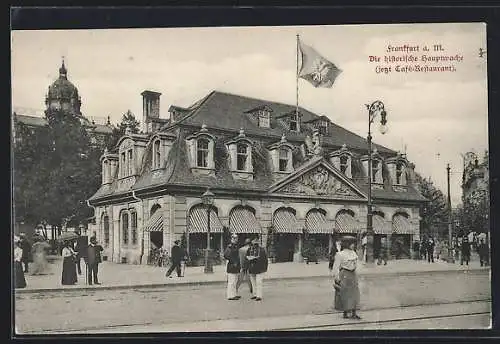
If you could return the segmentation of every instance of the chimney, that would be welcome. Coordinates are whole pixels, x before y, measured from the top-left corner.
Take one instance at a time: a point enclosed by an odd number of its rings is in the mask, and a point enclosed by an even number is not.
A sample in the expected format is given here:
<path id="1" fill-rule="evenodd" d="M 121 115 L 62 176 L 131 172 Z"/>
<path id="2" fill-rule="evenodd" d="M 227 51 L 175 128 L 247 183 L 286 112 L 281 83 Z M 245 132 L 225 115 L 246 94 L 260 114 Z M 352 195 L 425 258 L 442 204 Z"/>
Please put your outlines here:
<path id="1" fill-rule="evenodd" d="M 159 118 L 160 110 L 160 97 L 161 93 L 156 92 L 148 90 L 144 90 L 141 94 L 143 98 L 143 119 L 142 123 L 143 127 L 143 133 L 149 133 L 153 131 L 153 125 L 152 123 L 154 120 Z"/>

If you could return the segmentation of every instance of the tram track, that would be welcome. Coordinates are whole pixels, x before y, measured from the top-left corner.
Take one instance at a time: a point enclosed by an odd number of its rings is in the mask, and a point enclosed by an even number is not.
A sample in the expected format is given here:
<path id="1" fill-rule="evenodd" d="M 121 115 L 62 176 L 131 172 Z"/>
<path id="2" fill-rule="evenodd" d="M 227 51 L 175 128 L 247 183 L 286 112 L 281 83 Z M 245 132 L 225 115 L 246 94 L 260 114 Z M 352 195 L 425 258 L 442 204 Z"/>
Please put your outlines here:
<path id="1" fill-rule="evenodd" d="M 413 321 L 450 318 L 468 316 L 491 315 L 489 311 L 472 311 L 470 312 L 460 312 L 437 315 L 427 315 L 386 319 L 368 320 L 362 319 L 358 321 L 347 319 L 342 322 L 336 322 L 330 321 L 326 323 L 300 326 L 279 326 L 270 330 L 273 331 L 304 331 L 334 329 L 338 327 L 384 324 Z M 29 331 L 22 333 L 27 335 L 34 334 L 92 333 L 96 331 L 100 333 L 106 333 L 106 330 L 114 331 L 119 330 L 123 333 L 127 333 L 127 329 L 154 327 L 160 329 L 164 327 L 166 333 L 169 326 L 181 326 L 185 324 L 189 326 L 185 321 L 172 321 L 167 323 L 142 322 L 115 324 L 103 326 L 91 326 L 79 328 L 60 329 L 46 329 L 35 331 Z M 491 303 L 491 298 L 477 298 L 479 299 L 409 305 L 400 306 L 364 308 L 360 310 L 360 313 L 376 312 L 376 311 L 385 312 L 406 310 L 429 307 L 433 307 L 457 305 L 457 308 L 463 308 L 469 305 L 484 303 L 482 304 Z M 233 320 L 250 322 L 261 319 L 255 316 L 254 318 L 245 318 L 231 319 L 223 318 L 199 321 L 195 324 L 206 324 L 205 327 L 210 329 L 210 323 Z M 331 315 L 336 315 L 341 316 L 342 312 L 336 311 L 329 311 L 327 312 L 317 312 L 305 314 L 303 316 L 315 317 L 319 317 Z M 286 314 L 275 318 L 297 317 L 300 314 Z"/>

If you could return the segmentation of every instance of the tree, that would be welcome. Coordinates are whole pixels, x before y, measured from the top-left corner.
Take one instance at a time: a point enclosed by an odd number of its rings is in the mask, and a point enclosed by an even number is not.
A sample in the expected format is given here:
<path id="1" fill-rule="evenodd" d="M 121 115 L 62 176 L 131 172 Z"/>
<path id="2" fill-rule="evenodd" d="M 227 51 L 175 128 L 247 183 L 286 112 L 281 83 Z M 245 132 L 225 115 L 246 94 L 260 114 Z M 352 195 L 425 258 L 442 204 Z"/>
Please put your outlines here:
<path id="1" fill-rule="evenodd" d="M 429 235 L 436 235 L 443 238 L 447 236 L 448 231 L 449 211 L 446 198 L 442 191 L 436 188 L 431 180 L 424 178 L 416 172 L 415 175 L 415 181 L 418 188 L 422 195 L 430 201 L 426 202 L 420 209 L 421 223 L 423 232 Z"/>
<path id="2" fill-rule="evenodd" d="M 44 165 L 45 161 L 49 159 L 50 143 L 48 128 L 33 129 L 20 122 L 16 122 L 14 128 L 16 140 L 13 144 L 13 192 L 14 216 L 16 222 L 25 222 L 34 224 L 40 221 L 39 211 L 40 199 L 46 192 Z"/>
<path id="3" fill-rule="evenodd" d="M 122 119 L 120 123 L 117 127 L 114 127 L 112 133 L 108 139 L 107 138 L 106 146 L 110 151 L 115 149 L 116 145 L 121 137 L 125 135 L 127 127 L 130 129 L 131 133 L 139 133 L 140 129 L 140 122 L 136 120 L 134 115 L 129 109 L 124 115 L 123 113 Z"/>
<path id="4" fill-rule="evenodd" d="M 102 150 L 92 145 L 89 135 L 79 118 L 63 110 L 46 111 L 47 127 L 31 130 L 19 124 L 16 133 L 19 139 L 15 146 L 14 155 L 15 210 L 16 220 L 24 219 L 36 223 L 45 222 L 60 228 L 65 224 L 77 224 L 89 217 L 92 210 L 87 206 L 86 201 L 97 189 L 100 184 L 100 167 L 99 158 Z"/>

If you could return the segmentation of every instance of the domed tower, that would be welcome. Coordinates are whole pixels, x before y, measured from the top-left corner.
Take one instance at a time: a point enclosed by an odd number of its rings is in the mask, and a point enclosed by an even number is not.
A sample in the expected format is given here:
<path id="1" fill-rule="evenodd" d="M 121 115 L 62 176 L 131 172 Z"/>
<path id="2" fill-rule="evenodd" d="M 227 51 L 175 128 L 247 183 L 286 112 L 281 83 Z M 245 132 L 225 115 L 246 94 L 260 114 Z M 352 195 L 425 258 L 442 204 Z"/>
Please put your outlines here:
<path id="1" fill-rule="evenodd" d="M 59 72 L 59 77 L 53 84 L 49 86 L 48 93 L 46 97 L 46 102 L 47 110 L 63 110 L 68 111 L 74 115 L 81 116 L 80 106 L 81 108 L 81 99 L 76 88 L 67 78 L 67 71 L 63 59 Z"/>

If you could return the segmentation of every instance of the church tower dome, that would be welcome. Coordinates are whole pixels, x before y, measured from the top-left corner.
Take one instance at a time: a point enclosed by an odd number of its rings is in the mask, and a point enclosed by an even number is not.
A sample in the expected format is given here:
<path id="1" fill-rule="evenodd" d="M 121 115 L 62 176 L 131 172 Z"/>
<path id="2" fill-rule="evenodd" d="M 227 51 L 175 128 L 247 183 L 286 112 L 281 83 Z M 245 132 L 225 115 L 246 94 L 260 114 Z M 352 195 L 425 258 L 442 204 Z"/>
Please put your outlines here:
<path id="1" fill-rule="evenodd" d="M 81 99 L 78 93 L 78 89 L 67 79 L 67 70 L 63 59 L 60 69 L 59 67 L 59 78 L 51 84 L 48 89 L 48 93 L 46 97 L 46 102 L 47 110 L 65 110 L 70 112 L 75 115 L 81 115 L 80 109 L 81 105 Z"/>

